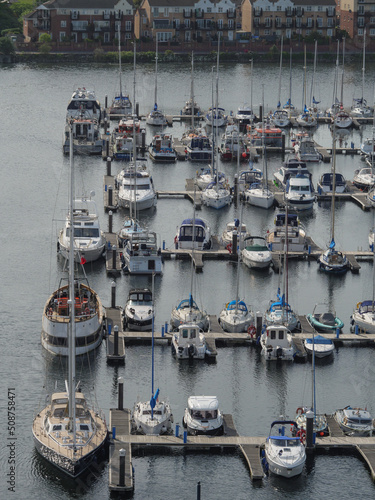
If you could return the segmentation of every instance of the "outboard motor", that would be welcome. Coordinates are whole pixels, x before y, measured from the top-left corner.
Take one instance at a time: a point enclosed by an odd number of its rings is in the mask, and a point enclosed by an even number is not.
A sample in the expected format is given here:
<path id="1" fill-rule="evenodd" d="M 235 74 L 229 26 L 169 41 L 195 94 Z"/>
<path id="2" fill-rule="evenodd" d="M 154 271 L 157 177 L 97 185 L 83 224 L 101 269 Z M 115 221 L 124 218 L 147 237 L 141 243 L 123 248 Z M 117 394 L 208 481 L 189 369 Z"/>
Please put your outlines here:
<path id="1" fill-rule="evenodd" d="M 283 349 L 280 347 L 279 346 L 276 350 L 276 355 L 277 359 L 278 359 L 282 358 L 283 354 Z"/>
<path id="2" fill-rule="evenodd" d="M 189 344 L 188 347 L 188 352 L 189 358 L 193 358 L 195 351 L 195 346 L 193 344 Z"/>

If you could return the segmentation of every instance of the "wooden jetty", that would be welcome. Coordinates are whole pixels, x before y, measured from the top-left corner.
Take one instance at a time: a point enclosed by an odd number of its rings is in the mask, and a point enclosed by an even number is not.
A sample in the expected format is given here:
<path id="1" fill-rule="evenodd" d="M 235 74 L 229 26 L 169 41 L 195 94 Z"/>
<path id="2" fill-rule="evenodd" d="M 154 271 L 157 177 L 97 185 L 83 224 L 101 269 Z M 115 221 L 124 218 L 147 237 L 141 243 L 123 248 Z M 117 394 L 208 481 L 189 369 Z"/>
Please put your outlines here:
<path id="1" fill-rule="evenodd" d="M 120 256 L 122 249 L 119 249 L 118 246 L 117 236 L 115 233 L 111 233 L 107 232 L 105 235 L 107 243 L 106 260 L 106 270 L 107 274 L 116 276 L 121 275 L 122 265 Z"/>
<path id="2" fill-rule="evenodd" d="M 109 474 L 109 489 L 114 492 L 128 492 L 134 489 L 134 481 L 132 465 L 132 456 L 135 451 L 148 449 L 161 450 L 165 448 L 178 447 L 185 451 L 190 450 L 198 451 L 213 448 L 220 449 L 229 448 L 240 449 L 249 468 L 250 475 L 252 480 L 262 480 L 264 476 L 261 458 L 261 451 L 264 447 L 266 437 L 254 437 L 240 436 L 235 427 L 232 416 L 224 413 L 224 434 L 220 436 L 207 436 L 203 435 L 191 436 L 182 428 L 183 436 L 180 432 L 180 428 L 177 424 L 174 435 L 151 436 L 132 434 L 130 421 L 131 413 L 129 409 L 110 409 L 110 428 L 111 432 Z M 357 437 L 344 435 L 340 428 L 336 428 L 333 416 L 327 416 L 330 433 L 329 436 L 317 437 L 312 452 L 316 452 L 328 450 L 347 450 L 351 452 L 355 452 L 364 459 L 370 470 L 373 479 L 375 482 L 375 437 Z M 120 471 L 120 457 L 121 453 L 123 457 L 122 468 Z"/>
<path id="3" fill-rule="evenodd" d="M 118 307 L 111 307 L 106 309 L 105 319 L 106 335 L 107 362 L 122 364 L 125 362 L 125 341 L 123 333 L 122 308 Z M 116 337 L 118 341 L 116 345 Z"/>

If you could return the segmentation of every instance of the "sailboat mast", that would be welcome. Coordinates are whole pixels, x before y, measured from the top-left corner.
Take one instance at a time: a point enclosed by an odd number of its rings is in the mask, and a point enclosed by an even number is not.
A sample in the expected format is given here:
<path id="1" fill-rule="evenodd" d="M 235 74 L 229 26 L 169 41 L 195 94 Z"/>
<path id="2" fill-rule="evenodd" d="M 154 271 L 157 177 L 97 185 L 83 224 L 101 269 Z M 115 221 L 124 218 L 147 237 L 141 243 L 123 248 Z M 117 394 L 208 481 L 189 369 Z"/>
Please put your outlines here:
<path id="1" fill-rule="evenodd" d="M 316 393 L 315 386 L 316 388 L 315 381 L 315 341 L 314 328 L 313 331 L 313 344 L 312 363 L 312 370 L 313 374 L 312 379 L 312 404 L 314 416 L 314 420 L 316 416 Z"/>
<path id="2" fill-rule="evenodd" d="M 281 105 L 280 98 L 281 100 L 281 78 L 282 68 L 283 50 L 283 36 L 281 36 L 281 45 L 280 60 L 279 75 L 279 79 L 278 98 L 278 102 L 277 107 L 279 108 Z"/>
<path id="3" fill-rule="evenodd" d="M 154 95 L 155 103 L 155 107 L 157 110 L 157 76 L 158 58 L 158 39 L 156 36 L 156 48 L 155 65 L 155 97 Z"/>
<path id="4" fill-rule="evenodd" d="M 192 245 L 191 266 L 191 275 L 190 292 L 189 303 L 190 309 L 190 313 L 192 312 L 193 300 L 193 290 L 194 268 L 194 254 L 196 237 L 195 232 L 196 200 L 196 185 L 194 185 L 193 211 L 193 228 Z"/>
<path id="5" fill-rule="evenodd" d="M 73 215 L 74 207 L 74 181 L 73 158 L 73 138 L 72 123 L 70 123 L 69 134 L 70 148 L 69 146 L 70 168 L 70 196 L 69 219 L 70 227 L 69 250 L 69 277 L 68 281 L 69 285 L 69 294 L 70 312 L 69 331 L 68 329 L 69 336 L 68 347 L 69 345 L 68 370 L 68 386 L 69 408 L 69 427 L 73 434 L 73 444 L 75 447 L 76 439 L 76 410 L 75 391 L 76 385 L 75 360 L 75 304 L 74 281 L 74 219 Z"/>
<path id="6" fill-rule="evenodd" d="M 310 106 L 313 107 L 314 92 L 315 80 L 316 67 L 317 59 L 317 39 L 315 42 L 314 58 L 313 73 L 311 88 L 310 97 Z"/>
<path id="7" fill-rule="evenodd" d="M 343 39 L 343 52 L 342 67 L 342 71 L 341 88 L 341 103 L 343 106 L 343 96 L 344 78 L 344 72 L 345 54 L 345 36 Z"/>
<path id="8" fill-rule="evenodd" d="M 155 319 L 154 298 L 154 281 L 155 273 L 152 273 L 152 397 L 151 399 L 155 398 L 154 397 L 154 324 Z M 151 419 L 153 419 L 153 406 L 151 403 Z"/>
<path id="9" fill-rule="evenodd" d="M 303 113 L 306 105 L 306 73 L 307 69 L 306 56 L 306 45 L 304 45 L 304 71 L 303 90 L 303 100 L 302 105 Z"/>
<path id="10" fill-rule="evenodd" d="M 332 198 L 331 219 L 331 242 L 334 241 L 334 237 L 335 209 L 335 199 L 336 181 L 336 177 L 335 173 L 336 167 L 336 134 L 335 127 L 333 127 L 333 144 L 332 153 L 333 151 L 332 168 L 333 175 L 332 182 Z"/>
<path id="11" fill-rule="evenodd" d="M 337 52 L 336 63 L 335 74 L 333 90 L 333 104 L 336 105 L 337 91 L 338 72 L 339 60 L 339 46 L 340 42 L 338 39 L 337 44 Z"/>
<path id="12" fill-rule="evenodd" d="M 195 111 L 194 92 L 194 53 L 192 50 L 191 70 L 191 88 L 190 97 L 192 109 L 191 113 L 191 125 L 193 131 L 194 129 L 194 117 Z"/>
<path id="13" fill-rule="evenodd" d="M 122 99 L 122 76 L 121 57 L 121 39 L 120 24 L 119 22 L 118 29 L 118 49 L 119 67 L 119 75 L 120 93 L 120 99 Z"/>
<path id="14" fill-rule="evenodd" d="M 253 126 L 253 116 L 254 118 L 253 109 L 253 59 L 251 59 L 251 65 L 250 72 L 251 70 L 250 77 L 250 98 L 251 116 L 250 120 L 251 122 L 251 130 Z"/>
<path id="15" fill-rule="evenodd" d="M 361 105 L 364 106 L 364 90 L 365 72 L 365 52 L 366 34 L 366 29 L 364 29 L 363 49 L 363 57 L 362 76 L 362 101 Z"/>
<path id="16" fill-rule="evenodd" d="M 217 63 L 216 84 L 216 114 L 215 112 L 216 118 L 216 126 L 215 130 L 216 144 L 218 144 L 218 118 L 219 114 L 218 109 L 218 105 L 219 83 L 219 64 L 220 42 L 220 33 L 219 31 L 218 38 Z M 218 159 L 217 155 L 218 151 L 216 146 L 215 150 L 216 160 L 216 190 L 218 190 L 218 185 L 219 181 L 218 176 Z"/>
<path id="17" fill-rule="evenodd" d="M 134 219 L 136 219 L 136 178 L 136 161 L 137 157 L 136 144 L 136 127 L 135 120 L 136 98 L 136 41 L 134 41 L 134 45 L 133 66 L 134 66 L 133 73 L 133 153 L 134 175 L 134 207 L 131 198 L 129 203 L 130 213 L 130 217 L 133 217 L 132 213 L 134 208 Z"/>
<path id="18" fill-rule="evenodd" d="M 291 99 L 292 91 L 292 49 L 290 46 L 290 66 L 289 85 L 289 119 L 291 115 L 291 109 L 292 103 Z"/>

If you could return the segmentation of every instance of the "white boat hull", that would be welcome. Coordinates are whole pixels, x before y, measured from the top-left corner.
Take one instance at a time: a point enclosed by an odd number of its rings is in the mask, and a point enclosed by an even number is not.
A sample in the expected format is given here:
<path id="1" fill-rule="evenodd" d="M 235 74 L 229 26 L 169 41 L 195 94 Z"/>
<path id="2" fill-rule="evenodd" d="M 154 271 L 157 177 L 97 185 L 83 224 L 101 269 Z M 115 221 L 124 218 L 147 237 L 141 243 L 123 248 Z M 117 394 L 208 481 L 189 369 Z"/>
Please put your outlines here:
<path id="1" fill-rule="evenodd" d="M 274 194 L 268 190 L 258 189 L 249 189 L 245 191 L 244 196 L 246 202 L 254 206 L 257 206 L 261 208 L 268 209 L 272 207 L 274 203 Z"/>

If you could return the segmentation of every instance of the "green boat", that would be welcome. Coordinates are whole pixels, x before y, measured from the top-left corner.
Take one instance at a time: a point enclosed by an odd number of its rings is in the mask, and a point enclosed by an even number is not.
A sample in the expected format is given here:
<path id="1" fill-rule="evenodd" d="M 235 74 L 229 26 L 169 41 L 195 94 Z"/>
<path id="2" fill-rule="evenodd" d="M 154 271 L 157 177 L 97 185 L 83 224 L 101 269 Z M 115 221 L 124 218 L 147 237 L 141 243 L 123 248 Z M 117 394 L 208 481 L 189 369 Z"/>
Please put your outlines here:
<path id="1" fill-rule="evenodd" d="M 314 329 L 316 331 L 320 333 L 328 333 L 337 332 L 337 329 L 341 331 L 345 324 L 337 317 L 335 312 L 325 311 L 319 311 L 319 306 L 324 306 L 324 304 L 316 304 L 312 314 L 307 314 L 306 318 L 309 323 Z"/>

